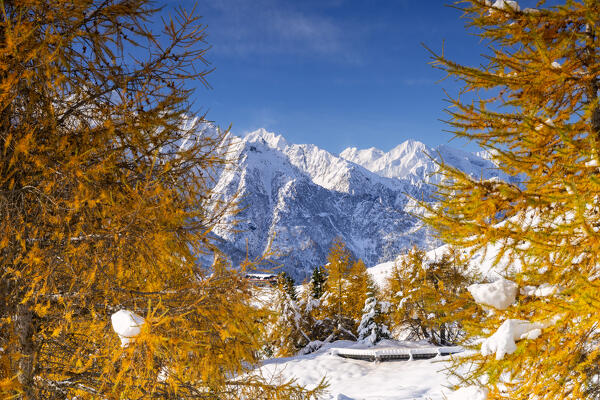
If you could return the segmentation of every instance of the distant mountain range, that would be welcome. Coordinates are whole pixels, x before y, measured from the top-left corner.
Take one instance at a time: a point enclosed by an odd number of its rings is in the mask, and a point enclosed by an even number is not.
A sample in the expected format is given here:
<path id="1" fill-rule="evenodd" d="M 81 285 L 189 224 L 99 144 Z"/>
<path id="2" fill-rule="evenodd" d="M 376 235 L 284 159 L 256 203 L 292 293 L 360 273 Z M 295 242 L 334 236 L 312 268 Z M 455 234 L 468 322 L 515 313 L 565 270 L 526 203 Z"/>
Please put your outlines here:
<path id="1" fill-rule="evenodd" d="M 272 248 L 280 254 L 275 260 L 298 281 L 307 277 L 315 266 L 324 264 L 332 240 L 337 236 L 341 236 L 355 256 L 362 259 L 369 266 L 392 260 L 401 252 L 415 244 L 429 250 L 441 244 L 434 240 L 429 232 L 412 213 L 420 213 L 412 198 L 429 201 L 434 190 L 432 184 L 440 180 L 435 174 L 438 165 L 432 160 L 441 160 L 478 178 L 487 179 L 499 176 L 499 172 L 487 158 L 485 153 L 477 154 L 461 151 L 445 145 L 431 148 L 415 140 L 408 140 L 388 152 L 373 148 L 363 150 L 348 148 L 337 156 L 311 144 L 290 144 L 280 135 L 260 129 L 241 138 L 233 138 L 230 151 L 233 167 L 220 171 L 215 189 L 226 199 L 238 193 L 244 210 L 235 217 L 240 221 L 235 232 L 219 226 L 214 231 L 221 249 L 236 263 L 245 257 L 247 250 L 251 258 L 262 254 L 272 238 Z"/>

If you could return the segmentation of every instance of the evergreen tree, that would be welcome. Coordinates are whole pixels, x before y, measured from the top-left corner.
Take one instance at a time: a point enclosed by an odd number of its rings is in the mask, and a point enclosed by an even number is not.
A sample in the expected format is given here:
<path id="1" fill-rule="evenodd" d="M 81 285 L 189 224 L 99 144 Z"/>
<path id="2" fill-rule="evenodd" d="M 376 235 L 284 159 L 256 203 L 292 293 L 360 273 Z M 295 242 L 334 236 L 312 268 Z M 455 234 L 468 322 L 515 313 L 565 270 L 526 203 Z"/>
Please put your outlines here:
<path id="1" fill-rule="evenodd" d="M 321 343 L 335 339 L 334 333 L 335 329 L 335 324 L 332 318 L 329 317 L 328 308 L 325 304 L 328 296 L 324 295 L 319 298 L 313 297 L 312 288 L 312 281 L 305 285 L 305 289 L 302 292 L 301 298 L 298 303 L 303 319 L 303 326 L 306 326 L 306 333 L 313 343 L 307 348 L 302 350 L 310 352 L 319 348 Z"/>
<path id="2" fill-rule="evenodd" d="M 358 340 L 374 345 L 382 339 L 386 339 L 389 338 L 390 333 L 386 324 L 384 312 L 387 312 L 387 303 L 382 304 L 377 298 L 376 288 L 373 282 L 370 282 L 364 306 L 360 323 L 358 329 Z"/>
<path id="3" fill-rule="evenodd" d="M 273 386 L 245 372 L 256 362 L 262 312 L 249 305 L 252 293 L 245 278 L 217 259 L 211 275 L 196 262 L 199 255 L 216 252 L 209 233 L 233 204 L 220 202 L 211 179 L 225 163 L 225 133 L 204 134 L 204 118 L 190 119 L 196 112 L 189 101 L 191 81 L 205 82 L 205 32 L 197 16 L 182 9 L 156 27 L 158 10 L 147 0 L 44 0 L 0 1 L 0 349 L 0 397 L 13 399 L 216 398 L 282 398 L 306 393 L 292 384 Z M 125 348 L 110 327 L 111 315 L 124 308 L 144 319 L 144 326 L 136 326 L 137 335 Z"/>
<path id="4" fill-rule="evenodd" d="M 310 282 L 310 293 L 313 298 L 318 299 L 323 295 L 325 288 L 326 278 L 324 269 L 320 266 L 316 266 L 313 271 Z"/>
<path id="5" fill-rule="evenodd" d="M 298 304 L 297 299 L 292 297 L 289 288 L 289 281 L 292 278 L 286 279 L 286 274 L 282 273 L 277 287 L 275 291 L 274 314 L 275 322 L 270 330 L 269 338 L 269 342 L 273 343 L 275 350 L 275 355 L 281 357 L 285 357 L 293 355 L 299 350 L 312 341 L 306 332 L 310 332 L 310 318 L 304 314 L 302 307 Z M 291 292 L 295 295 L 295 291 Z"/>
<path id="6" fill-rule="evenodd" d="M 466 324 L 471 338 L 485 338 L 484 351 L 459 360 L 470 365 L 464 380 L 487 385 L 491 398 L 530 399 L 600 399 L 600 335 L 598 313 L 600 302 L 600 234 L 599 175 L 600 157 L 600 104 L 598 95 L 600 72 L 600 2 L 593 0 L 571 0 L 549 7 L 541 0 L 535 9 L 520 9 L 515 1 L 470 0 L 460 4 L 469 24 L 489 47 L 485 65 L 473 67 L 461 65 L 441 55 L 434 55 L 434 64 L 464 83 L 461 98 L 450 99 L 449 123 L 456 135 L 475 141 L 486 150 L 497 167 L 512 177 L 510 182 L 499 180 L 482 181 L 446 166 L 441 169 L 446 178 L 438 192 L 439 206 L 428 208 L 431 214 L 426 220 L 433 225 L 443 240 L 471 252 L 486 249 L 492 244 L 500 248 L 497 260 L 508 260 L 513 267 L 504 274 L 522 288 L 518 300 L 509 307 L 488 312 Z M 537 326 L 535 333 L 518 335 L 511 329 L 517 323 Z M 498 337 L 506 339 L 493 356 L 488 350 Z"/>
<path id="7" fill-rule="evenodd" d="M 285 290 L 291 300 L 296 301 L 298 300 L 297 293 L 295 286 L 294 281 L 284 270 L 279 274 L 278 281 L 279 285 Z"/>

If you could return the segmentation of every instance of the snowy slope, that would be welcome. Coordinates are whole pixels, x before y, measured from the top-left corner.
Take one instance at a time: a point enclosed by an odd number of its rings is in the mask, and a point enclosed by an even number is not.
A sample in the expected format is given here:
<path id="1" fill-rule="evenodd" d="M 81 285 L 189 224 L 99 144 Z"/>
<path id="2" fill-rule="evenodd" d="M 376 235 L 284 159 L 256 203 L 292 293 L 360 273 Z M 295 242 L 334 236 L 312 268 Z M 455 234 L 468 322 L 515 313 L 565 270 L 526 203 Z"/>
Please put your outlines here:
<path id="1" fill-rule="evenodd" d="M 241 138 L 233 138 L 229 153 L 233 166 L 221 172 L 215 187 L 225 200 L 238 195 L 243 211 L 235 217 L 240 221 L 236 231 L 225 229 L 226 224 L 213 230 L 222 248 L 236 264 L 248 253 L 252 258 L 266 252 L 268 241 L 273 237 L 273 249 L 279 254 L 275 258 L 296 280 L 302 280 L 310 274 L 315 266 L 324 264 L 332 240 L 339 235 L 357 258 L 361 258 L 368 266 L 392 260 L 406 249 L 416 244 L 427 249 L 439 245 L 414 215 L 414 202 L 409 197 L 428 200 L 434 191 L 429 174 L 436 169 L 436 164 L 423 153 L 429 150 L 421 143 L 414 141 L 405 142 L 389 153 L 373 150 L 368 159 L 364 150 L 348 149 L 338 156 L 310 144 L 291 144 L 281 136 L 261 129 Z M 470 173 L 481 174 L 491 163 L 473 154 L 441 146 L 439 153 Z"/>

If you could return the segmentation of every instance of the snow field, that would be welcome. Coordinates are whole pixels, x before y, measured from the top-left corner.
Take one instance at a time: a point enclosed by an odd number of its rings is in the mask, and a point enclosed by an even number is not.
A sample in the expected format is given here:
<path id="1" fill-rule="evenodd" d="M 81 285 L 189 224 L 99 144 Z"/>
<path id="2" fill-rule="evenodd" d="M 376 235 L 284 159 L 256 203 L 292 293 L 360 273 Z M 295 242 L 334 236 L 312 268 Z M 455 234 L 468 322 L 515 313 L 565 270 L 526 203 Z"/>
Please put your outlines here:
<path id="1" fill-rule="evenodd" d="M 268 378 L 279 376 L 279 379 L 296 379 L 297 384 L 313 387 L 325 377 L 329 386 L 321 400 L 445 400 L 453 392 L 448 388 L 450 384 L 444 369 L 449 367 L 450 357 L 439 357 L 429 360 L 377 362 L 362 361 L 339 357 L 335 352 L 343 349 L 347 351 L 367 349 L 351 341 L 338 341 L 327 345 L 314 353 L 286 358 L 266 360 L 260 370 L 260 374 Z M 390 345 L 396 342 L 395 350 L 416 350 L 420 348 L 419 343 L 384 341 L 379 345 L 368 348 L 372 351 L 390 349 Z M 461 397 L 461 400 L 480 400 L 485 398 L 471 397 Z"/>

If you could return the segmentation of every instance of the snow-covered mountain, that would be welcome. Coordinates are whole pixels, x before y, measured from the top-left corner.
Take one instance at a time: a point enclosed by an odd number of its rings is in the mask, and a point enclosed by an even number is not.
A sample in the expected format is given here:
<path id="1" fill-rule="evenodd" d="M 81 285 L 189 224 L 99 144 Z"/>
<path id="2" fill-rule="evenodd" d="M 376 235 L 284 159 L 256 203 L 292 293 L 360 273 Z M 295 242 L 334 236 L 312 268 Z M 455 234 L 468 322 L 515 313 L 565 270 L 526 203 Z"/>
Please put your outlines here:
<path id="1" fill-rule="evenodd" d="M 487 152 L 470 153 L 444 145 L 433 148 L 415 140 L 407 140 L 388 152 L 373 148 L 359 150 L 355 148 L 348 148 L 341 152 L 340 157 L 357 164 L 381 176 L 392 178 L 407 179 L 416 184 L 421 182 L 434 183 L 439 182 L 439 176 L 434 174 L 438 168 L 435 162 L 443 162 L 478 178 L 487 179 L 498 176 L 499 172 L 489 160 L 489 156 Z M 505 179 L 509 177 L 501 176 Z"/>
<path id="2" fill-rule="evenodd" d="M 300 280 L 306 277 L 316 265 L 324 265 L 331 242 L 337 236 L 341 236 L 353 253 L 369 266 L 394 259 L 401 252 L 414 244 L 427 248 L 439 246 L 412 213 L 415 209 L 413 198 L 429 200 L 433 191 L 435 163 L 426 153 L 434 157 L 441 157 L 444 161 L 478 177 L 488 178 L 496 175 L 491 162 L 476 155 L 443 146 L 432 149 L 417 141 L 406 141 L 387 153 L 377 149 L 359 150 L 354 148 L 346 149 L 338 156 L 310 144 L 290 144 L 281 136 L 261 129 L 241 138 L 233 138 L 230 152 L 234 166 L 221 172 L 215 189 L 226 198 L 239 195 L 243 211 L 234 217 L 240 222 L 235 231 L 217 227 L 214 232 L 218 237 L 221 248 L 237 263 L 248 253 L 252 258 L 266 251 L 270 239 L 274 240 L 271 248 L 278 253 L 277 260 L 291 275 Z"/>

